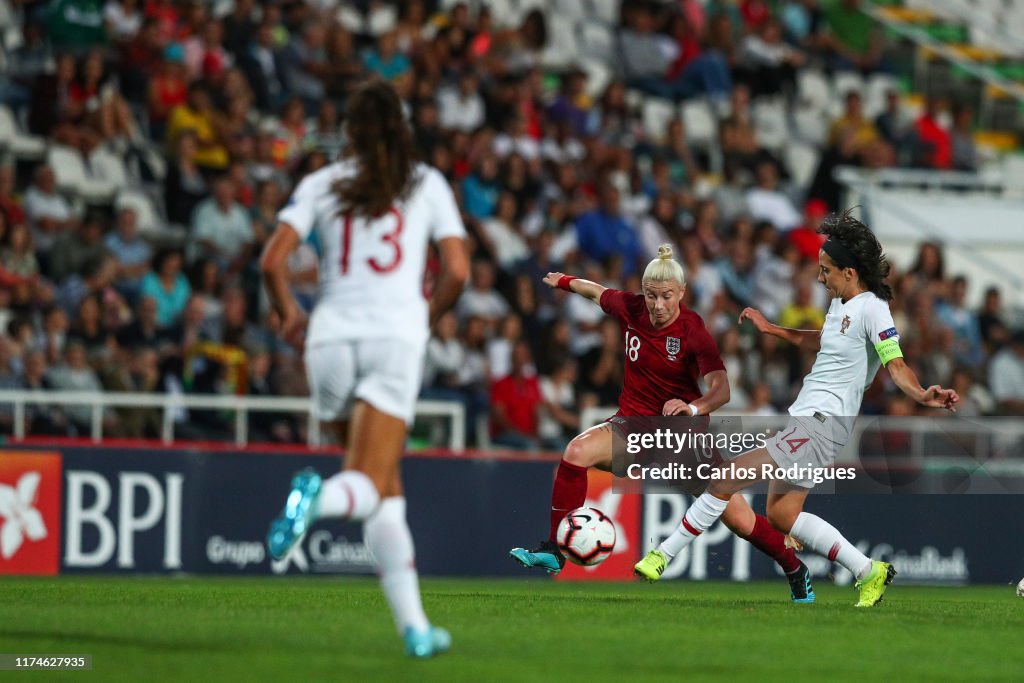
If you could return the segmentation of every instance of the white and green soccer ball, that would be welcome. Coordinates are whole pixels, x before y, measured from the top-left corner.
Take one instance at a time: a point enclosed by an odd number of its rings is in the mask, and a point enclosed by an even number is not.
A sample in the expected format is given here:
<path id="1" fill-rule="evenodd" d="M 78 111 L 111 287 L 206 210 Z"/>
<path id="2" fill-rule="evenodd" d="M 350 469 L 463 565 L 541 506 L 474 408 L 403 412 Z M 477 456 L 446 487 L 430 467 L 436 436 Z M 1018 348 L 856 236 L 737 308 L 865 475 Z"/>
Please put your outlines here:
<path id="1" fill-rule="evenodd" d="M 1020 579 L 1022 580 L 1017 584 L 1016 589 L 1016 595 L 1019 597 L 1024 598 L 1024 579 Z"/>

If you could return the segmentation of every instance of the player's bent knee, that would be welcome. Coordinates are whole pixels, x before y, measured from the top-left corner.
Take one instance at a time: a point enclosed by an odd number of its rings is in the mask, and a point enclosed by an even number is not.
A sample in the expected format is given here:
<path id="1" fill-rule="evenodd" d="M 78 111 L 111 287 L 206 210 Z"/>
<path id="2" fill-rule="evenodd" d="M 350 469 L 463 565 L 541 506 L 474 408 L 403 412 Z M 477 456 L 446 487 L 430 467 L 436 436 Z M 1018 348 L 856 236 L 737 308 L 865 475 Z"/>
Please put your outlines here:
<path id="1" fill-rule="evenodd" d="M 592 450 L 586 446 L 582 440 L 577 438 L 569 442 L 563 454 L 563 460 L 571 464 L 582 467 L 591 467 L 600 459 Z"/>

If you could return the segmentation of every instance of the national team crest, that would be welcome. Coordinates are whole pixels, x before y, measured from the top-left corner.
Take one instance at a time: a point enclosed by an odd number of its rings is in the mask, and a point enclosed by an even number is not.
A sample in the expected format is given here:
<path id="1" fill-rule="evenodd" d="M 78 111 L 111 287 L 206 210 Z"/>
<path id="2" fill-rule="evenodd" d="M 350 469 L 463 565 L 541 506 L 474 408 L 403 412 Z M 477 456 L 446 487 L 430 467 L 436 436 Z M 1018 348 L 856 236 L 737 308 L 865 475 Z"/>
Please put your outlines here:
<path id="1" fill-rule="evenodd" d="M 849 327 L 851 323 L 850 317 L 847 314 L 843 319 L 841 323 L 841 331 L 840 329 L 841 334 L 845 335 L 845 333 Z"/>
<path id="2" fill-rule="evenodd" d="M 670 360 L 675 360 L 676 355 L 679 353 L 681 346 L 681 342 L 680 338 L 674 337 L 666 337 L 666 350 L 669 356 Z"/>

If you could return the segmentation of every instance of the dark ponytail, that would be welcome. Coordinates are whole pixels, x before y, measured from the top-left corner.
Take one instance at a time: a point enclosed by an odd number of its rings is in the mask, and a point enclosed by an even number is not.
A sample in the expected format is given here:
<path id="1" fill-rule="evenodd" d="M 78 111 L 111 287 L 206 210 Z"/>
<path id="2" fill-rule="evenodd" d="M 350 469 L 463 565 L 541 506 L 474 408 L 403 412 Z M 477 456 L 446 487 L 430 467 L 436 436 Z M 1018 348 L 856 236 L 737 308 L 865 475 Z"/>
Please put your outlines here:
<path id="1" fill-rule="evenodd" d="M 885 301 L 891 301 L 893 297 L 891 287 L 884 281 L 888 278 L 891 269 L 881 245 L 870 228 L 852 216 L 852 208 L 843 212 L 831 214 L 825 218 L 817 232 L 829 237 L 824 248 L 839 268 L 850 267 L 856 271 L 861 282 L 866 289 Z"/>
<path id="2" fill-rule="evenodd" d="M 375 218 L 385 213 L 397 199 L 404 198 L 411 188 L 411 181 L 416 161 L 412 131 L 405 119 L 402 103 L 394 89 L 384 81 L 373 81 L 358 88 L 350 97 L 347 108 L 346 130 L 349 138 L 346 156 L 358 160 L 358 169 L 356 175 L 336 182 L 333 187 L 340 200 L 343 214 L 354 214 Z"/>

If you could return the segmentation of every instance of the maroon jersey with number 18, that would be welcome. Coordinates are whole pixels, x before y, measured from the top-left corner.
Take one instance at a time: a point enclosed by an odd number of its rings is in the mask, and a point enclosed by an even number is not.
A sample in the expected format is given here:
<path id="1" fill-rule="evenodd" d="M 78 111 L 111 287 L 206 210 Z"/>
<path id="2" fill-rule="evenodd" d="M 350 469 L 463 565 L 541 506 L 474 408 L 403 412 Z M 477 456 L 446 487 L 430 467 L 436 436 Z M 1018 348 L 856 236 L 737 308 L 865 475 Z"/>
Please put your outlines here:
<path id="1" fill-rule="evenodd" d="M 701 397 L 699 379 L 711 372 L 725 369 L 717 347 L 707 330 L 701 317 L 689 309 L 681 308 L 677 320 L 664 328 L 656 329 L 651 322 L 644 296 L 607 288 L 601 295 L 600 304 L 603 310 L 620 321 L 625 341 L 625 369 L 623 387 L 619 400 L 619 416 L 660 416 L 665 403 L 671 399 L 680 399 L 688 403 Z"/>

